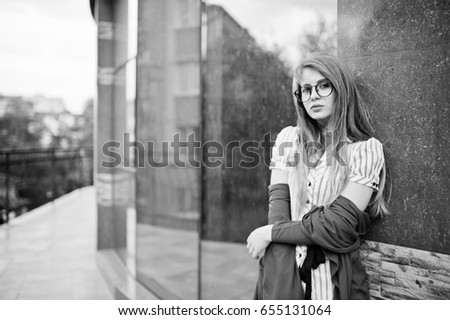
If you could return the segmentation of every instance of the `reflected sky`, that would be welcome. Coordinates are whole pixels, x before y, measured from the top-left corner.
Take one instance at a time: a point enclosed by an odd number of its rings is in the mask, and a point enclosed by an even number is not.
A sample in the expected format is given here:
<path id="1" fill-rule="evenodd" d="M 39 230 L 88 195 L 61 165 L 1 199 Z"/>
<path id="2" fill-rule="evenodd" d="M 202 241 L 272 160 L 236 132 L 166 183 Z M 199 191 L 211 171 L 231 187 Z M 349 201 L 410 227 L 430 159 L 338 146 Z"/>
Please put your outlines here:
<path id="1" fill-rule="evenodd" d="M 301 55 L 298 49 L 299 43 L 299 38 L 303 33 L 314 30 L 317 26 L 320 16 L 328 23 L 332 23 L 336 21 L 337 17 L 337 0 L 319 0 L 319 1 L 307 0 L 206 0 L 206 4 L 217 4 L 224 8 L 241 26 L 245 27 L 261 46 L 267 49 L 271 49 L 278 47 L 282 53 L 280 57 L 292 68 L 299 62 Z"/>

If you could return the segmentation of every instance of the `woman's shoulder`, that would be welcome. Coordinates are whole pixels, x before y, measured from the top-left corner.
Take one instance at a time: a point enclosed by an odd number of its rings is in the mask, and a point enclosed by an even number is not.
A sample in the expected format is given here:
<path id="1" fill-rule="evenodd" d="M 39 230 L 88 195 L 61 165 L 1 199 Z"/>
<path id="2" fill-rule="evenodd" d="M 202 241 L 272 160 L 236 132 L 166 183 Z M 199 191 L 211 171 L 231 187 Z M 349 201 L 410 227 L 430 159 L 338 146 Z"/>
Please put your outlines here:
<path id="1" fill-rule="evenodd" d="M 297 140 L 298 140 L 298 127 L 288 126 L 284 128 L 278 133 L 278 134 L 276 139 L 277 143 L 288 142 L 293 142 Z"/>
<path id="2" fill-rule="evenodd" d="M 276 168 L 284 170 L 288 168 L 287 164 L 295 159 L 295 155 L 297 151 L 298 145 L 298 134 L 297 127 L 289 126 L 282 129 L 277 136 L 275 143 L 272 149 L 271 168 Z"/>
<path id="3" fill-rule="evenodd" d="M 378 139 L 374 138 L 367 139 L 369 140 L 354 142 L 349 144 L 349 167 L 350 171 L 349 180 L 355 182 L 377 189 L 378 189 L 379 180 L 379 176 L 384 163 L 383 145 Z"/>
<path id="4" fill-rule="evenodd" d="M 369 139 L 361 141 L 350 142 L 348 146 L 350 153 L 359 153 L 364 152 L 379 153 L 383 153 L 383 146 L 381 142 L 376 138 L 374 137 L 369 138 Z"/>

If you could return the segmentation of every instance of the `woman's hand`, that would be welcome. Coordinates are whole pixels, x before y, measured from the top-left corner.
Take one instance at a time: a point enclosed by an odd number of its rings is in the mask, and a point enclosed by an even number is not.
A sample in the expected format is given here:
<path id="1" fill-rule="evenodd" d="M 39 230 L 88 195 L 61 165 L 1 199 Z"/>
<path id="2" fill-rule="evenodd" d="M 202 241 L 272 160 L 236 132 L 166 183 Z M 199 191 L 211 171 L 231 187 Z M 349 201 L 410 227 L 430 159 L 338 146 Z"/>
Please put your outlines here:
<path id="1" fill-rule="evenodd" d="M 263 252 L 267 246 L 271 243 L 272 239 L 272 229 L 273 225 L 267 225 L 256 229 L 251 233 L 247 239 L 247 248 L 249 252 L 253 258 L 257 259 L 263 256 Z"/>

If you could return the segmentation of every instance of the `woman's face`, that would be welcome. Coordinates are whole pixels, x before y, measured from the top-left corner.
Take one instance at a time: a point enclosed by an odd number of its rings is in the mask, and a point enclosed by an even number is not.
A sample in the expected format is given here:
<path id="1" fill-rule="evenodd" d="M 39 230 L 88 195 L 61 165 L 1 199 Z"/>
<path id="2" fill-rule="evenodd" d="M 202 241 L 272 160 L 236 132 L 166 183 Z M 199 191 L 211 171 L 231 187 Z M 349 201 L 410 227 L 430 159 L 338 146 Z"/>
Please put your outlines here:
<path id="1" fill-rule="evenodd" d="M 332 86 L 326 78 L 319 72 L 310 68 L 305 68 L 302 72 L 300 80 L 301 91 L 309 93 L 310 91 L 310 96 L 309 100 L 303 103 L 306 111 L 311 118 L 316 120 L 322 127 L 326 127 L 334 108 L 335 96 L 335 92 L 333 88 L 330 89 L 332 90 L 331 95 L 325 96 L 330 88 L 326 86 Z M 317 92 L 318 90 L 322 97 Z"/>

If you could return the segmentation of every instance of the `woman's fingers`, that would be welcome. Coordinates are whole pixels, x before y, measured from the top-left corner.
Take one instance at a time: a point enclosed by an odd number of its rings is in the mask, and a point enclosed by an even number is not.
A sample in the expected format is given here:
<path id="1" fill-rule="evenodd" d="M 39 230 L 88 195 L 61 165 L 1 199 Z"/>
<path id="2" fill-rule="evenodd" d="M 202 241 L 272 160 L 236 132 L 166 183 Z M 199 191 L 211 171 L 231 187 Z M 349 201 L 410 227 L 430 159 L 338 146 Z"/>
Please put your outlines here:
<path id="1" fill-rule="evenodd" d="M 249 236 L 247 239 L 247 248 L 249 253 L 253 258 L 258 259 L 259 255 L 259 253 L 261 250 L 260 240 L 257 232 L 253 231 Z"/>
<path id="2" fill-rule="evenodd" d="M 271 241 L 271 237 L 272 225 L 266 225 L 268 226 L 261 227 L 256 229 L 251 233 L 247 239 L 247 248 L 250 254 L 253 258 L 257 259 L 264 255 L 264 251 Z"/>
<path id="3" fill-rule="evenodd" d="M 248 249 L 249 253 L 253 258 L 258 259 L 259 257 L 259 252 L 257 250 L 256 251 L 254 247 L 250 245 L 249 247 L 248 245 Z"/>
<path id="4" fill-rule="evenodd" d="M 258 256 L 259 251 L 258 253 L 253 246 L 249 243 L 250 244 L 247 244 L 248 251 L 251 256 L 256 259 L 258 259 L 259 255 Z"/>
<path id="5" fill-rule="evenodd" d="M 250 253 L 252 257 L 256 259 L 258 256 L 258 252 L 257 254 L 256 249 L 255 251 L 253 247 L 252 250 Z"/>

